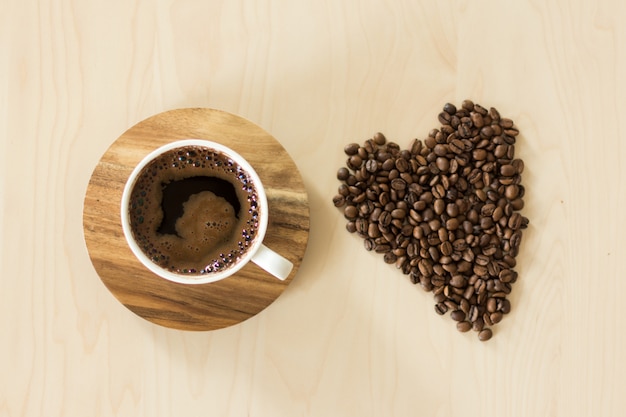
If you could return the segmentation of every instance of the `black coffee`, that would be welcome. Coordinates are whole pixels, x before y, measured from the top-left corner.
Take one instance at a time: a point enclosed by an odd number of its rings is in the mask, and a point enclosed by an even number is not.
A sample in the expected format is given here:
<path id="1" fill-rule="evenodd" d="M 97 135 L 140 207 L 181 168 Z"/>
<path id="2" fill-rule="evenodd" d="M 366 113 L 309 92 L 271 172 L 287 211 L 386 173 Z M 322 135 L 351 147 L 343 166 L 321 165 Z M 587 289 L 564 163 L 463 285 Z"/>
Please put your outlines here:
<path id="1" fill-rule="evenodd" d="M 147 165 L 140 173 L 132 190 L 130 200 L 130 224 L 134 238 L 145 254 L 156 264 L 173 272 L 190 275 L 200 275 L 222 271 L 234 265 L 250 246 L 258 231 L 258 195 L 252 179 L 246 171 L 228 156 L 220 152 L 197 146 L 185 146 L 166 152 Z"/>

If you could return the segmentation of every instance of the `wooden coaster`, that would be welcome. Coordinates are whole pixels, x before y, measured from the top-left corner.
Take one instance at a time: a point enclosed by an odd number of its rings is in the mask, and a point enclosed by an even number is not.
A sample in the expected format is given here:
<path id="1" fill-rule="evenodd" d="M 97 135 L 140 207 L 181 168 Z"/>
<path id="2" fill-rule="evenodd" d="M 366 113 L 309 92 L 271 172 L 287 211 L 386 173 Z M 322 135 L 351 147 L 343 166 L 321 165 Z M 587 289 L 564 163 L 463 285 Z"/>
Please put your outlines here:
<path id="1" fill-rule="evenodd" d="M 104 284 L 120 302 L 136 314 L 159 325 L 183 330 L 213 330 L 237 324 L 259 313 L 275 300 L 293 279 L 302 261 L 307 246 L 309 231 L 309 210 L 307 193 L 296 165 L 278 141 L 258 126 L 238 116 L 214 109 L 191 108 L 169 111 L 153 116 L 133 126 L 112 144 L 100 160 L 91 177 L 84 201 L 83 224 L 84 234 L 91 261 Z M 135 257 L 125 241 L 120 221 L 120 205 L 122 190 L 134 166 L 151 151 L 167 143 L 186 138 L 206 139 L 221 143 L 231 148 L 248 160 L 260 177 L 266 190 L 269 207 L 269 222 L 264 244 L 290 260 L 295 266 L 286 281 L 279 281 L 251 262 L 233 276 L 214 283 L 188 285 L 171 282 L 157 276 L 145 268 Z"/>

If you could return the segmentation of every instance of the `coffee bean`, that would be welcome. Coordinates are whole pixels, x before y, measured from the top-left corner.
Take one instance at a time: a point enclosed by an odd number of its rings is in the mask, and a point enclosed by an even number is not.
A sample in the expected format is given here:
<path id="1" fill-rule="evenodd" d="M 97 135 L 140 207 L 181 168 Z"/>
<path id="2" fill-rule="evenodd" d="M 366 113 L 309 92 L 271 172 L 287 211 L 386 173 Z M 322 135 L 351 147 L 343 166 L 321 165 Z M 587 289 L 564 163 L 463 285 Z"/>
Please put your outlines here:
<path id="1" fill-rule="evenodd" d="M 406 248 L 407 256 L 412 259 L 418 256 L 419 254 L 419 246 L 414 242 L 410 242 Z"/>
<path id="2" fill-rule="evenodd" d="M 524 206 L 524 201 L 523 199 L 518 197 L 511 201 L 511 205 L 514 210 L 521 210 Z M 524 228 L 528 225 L 528 221 L 529 220 L 524 217 L 522 219 L 522 226 L 520 227 Z M 522 189 L 520 185 L 518 188 L 520 193 L 521 193 L 523 189 Z"/>
<path id="3" fill-rule="evenodd" d="M 489 113 L 488 112 L 484 107 L 479 104 L 475 103 L 474 106 L 473 110 L 478 113 L 484 116 L 485 116 Z"/>
<path id="4" fill-rule="evenodd" d="M 493 212 L 492 217 L 495 222 L 497 222 L 503 217 L 504 213 L 503 208 L 499 206 L 495 208 Z"/>
<path id="5" fill-rule="evenodd" d="M 513 127 L 507 129 L 503 129 L 504 134 L 509 136 L 514 137 L 518 135 L 519 134 L 519 130 L 517 128 Z"/>
<path id="6" fill-rule="evenodd" d="M 380 214 L 378 222 L 381 232 L 388 230 L 389 225 L 390 226 L 393 219 L 392 218 L 390 212 L 389 212 L 385 210 Z"/>
<path id="7" fill-rule="evenodd" d="M 487 266 L 490 262 L 490 257 L 483 254 L 479 254 L 475 256 L 475 261 L 476 265 L 485 266 Z"/>
<path id="8" fill-rule="evenodd" d="M 406 181 L 400 178 L 396 178 L 391 181 L 391 187 L 396 190 L 405 190 L 407 185 Z"/>
<path id="9" fill-rule="evenodd" d="M 467 298 L 460 298 L 460 303 L 459 301 L 460 308 L 466 315 L 469 313 L 471 306 Z M 457 289 L 454 293 L 459 294 L 459 292 Z"/>
<path id="10" fill-rule="evenodd" d="M 467 332 L 472 329 L 472 325 L 470 322 L 466 321 L 460 321 L 459 323 L 458 321 L 456 326 L 458 331 L 463 332 Z"/>
<path id="11" fill-rule="evenodd" d="M 501 118 L 499 122 L 500 126 L 505 129 L 509 129 L 513 127 L 514 125 L 513 121 L 511 119 L 507 118 Z"/>
<path id="12" fill-rule="evenodd" d="M 442 302 L 435 304 L 435 312 L 440 315 L 444 315 L 448 310 L 448 307 Z"/>
<path id="13" fill-rule="evenodd" d="M 432 193 L 433 197 L 437 199 L 441 199 L 445 197 L 446 195 L 446 191 L 444 186 L 440 182 L 433 187 Z"/>
<path id="14" fill-rule="evenodd" d="M 349 193 L 355 196 L 359 195 L 361 193 L 361 189 L 355 185 L 352 185 L 348 187 Z"/>
<path id="15" fill-rule="evenodd" d="M 394 219 L 404 219 L 406 215 L 406 211 L 404 209 L 400 209 L 398 208 L 391 211 L 391 217 Z"/>
<path id="16" fill-rule="evenodd" d="M 502 305 L 500 309 L 500 310 L 503 314 L 507 314 L 510 313 L 511 307 L 510 301 L 507 299 L 503 299 L 502 301 Z"/>
<path id="17" fill-rule="evenodd" d="M 386 206 L 390 201 L 390 196 L 388 192 L 384 191 L 379 195 L 378 200 L 379 204 L 382 206 Z"/>
<path id="18" fill-rule="evenodd" d="M 357 154 L 360 145 L 356 143 L 351 143 L 347 145 L 346 145 L 344 149 L 344 151 L 347 155 L 351 156 Z"/>
<path id="19" fill-rule="evenodd" d="M 441 156 L 436 159 L 436 165 L 439 170 L 443 172 L 447 172 L 449 170 L 450 166 L 450 161 L 446 158 L 442 156 Z"/>
<path id="20" fill-rule="evenodd" d="M 341 167 L 337 172 L 337 179 L 342 180 L 342 181 L 347 180 L 350 175 L 350 174 L 349 170 L 345 167 Z"/>
<path id="21" fill-rule="evenodd" d="M 500 167 L 500 172 L 503 176 L 510 177 L 516 174 L 516 170 L 514 166 L 509 164 L 508 164 Z"/>
<path id="22" fill-rule="evenodd" d="M 480 131 L 480 137 L 489 139 L 490 138 L 494 136 L 494 129 L 490 126 L 484 126 Z"/>
<path id="23" fill-rule="evenodd" d="M 458 227 L 458 219 L 456 218 L 451 218 L 447 220 L 445 224 L 446 229 L 452 231 L 456 230 Z"/>
<path id="24" fill-rule="evenodd" d="M 471 127 L 469 127 L 461 122 L 459 118 L 454 116 L 451 120 L 451 126 L 455 129 L 453 133 L 458 137 L 462 139 L 469 139 L 471 135 Z"/>
<path id="25" fill-rule="evenodd" d="M 355 220 L 356 232 L 362 235 L 366 235 L 369 227 L 367 220 L 363 218 L 358 218 Z"/>
<path id="26" fill-rule="evenodd" d="M 378 170 L 379 164 L 375 159 L 369 159 L 366 161 L 365 168 L 369 173 L 374 173 Z"/>
<path id="27" fill-rule="evenodd" d="M 456 218 L 459 214 L 459 207 L 454 203 L 449 203 L 446 207 L 446 214 L 452 218 Z"/>
<path id="28" fill-rule="evenodd" d="M 472 154 L 473 159 L 477 161 L 482 161 L 486 159 L 488 154 L 487 155 L 487 151 L 484 149 L 475 149 Z M 480 175 L 481 175 L 479 171 L 478 173 Z"/>
<path id="29" fill-rule="evenodd" d="M 491 217 L 481 217 L 479 221 L 480 225 L 480 227 L 484 230 L 491 228 L 493 225 L 493 221 Z"/>
<path id="30" fill-rule="evenodd" d="M 501 322 L 501 321 L 503 317 L 503 313 L 499 311 L 497 311 L 490 314 L 490 319 L 493 324 L 497 324 L 497 323 Z"/>
<path id="31" fill-rule="evenodd" d="M 483 330 L 484 326 L 484 322 L 482 318 L 478 317 L 478 318 L 472 321 L 472 330 L 479 332 Z"/>
<path id="32" fill-rule="evenodd" d="M 437 215 L 441 215 L 444 211 L 446 206 L 445 201 L 441 198 L 439 198 L 435 200 L 434 205 L 434 210 Z"/>
<path id="33" fill-rule="evenodd" d="M 510 184 L 512 185 L 508 185 L 505 189 L 505 194 L 504 192 L 505 197 L 509 200 L 513 200 L 517 198 L 520 190 L 518 186 L 514 184 Z M 516 209 L 518 208 L 513 207 Z"/>
<path id="34" fill-rule="evenodd" d="M 389 157 L 390 158 L 385 159 L 382 164 L 382 170 L 384 170 L 386 175 L 388 176 L 389 175 L 389 171 L 393 169 L 395 166 L 395 161 L 393 158 Z"/>
<path id="35" fill-rule="evenodd" d="M 383 259 L 385 263 L 390 264 L 395 263 L 397 259 L 397 256 L 392 252 L 388 252 L 384 254 Z"/>
<path id="36" fill-rule="evenodd" d="M 373 138 L 374 142 L 378 145 L 384 145 L 386 141 L 386 137 L 382 133 L 378 132 L 374 134 Z"/>
<path id="37" fill-rule="evenodd" d="M 498 123 L 500 120 L 500 113 L 494 107 L 490 107 L 492 108 L 489 108 L 489 116 L 494 123 Z"/>
<path id="38" fill-rule="evenodd" d="M 436 232 L 440 229 L 441 225 L 441 222 L 437 219 L 436 218 L 428 222 L 429 227 L 432 232 Z M 442 242 L 438 239 L 438 236 L 433 236 L 432 238 L 432 242 L 428 242 L 432 244 L 438 244 Z"/>
<path id="39" fill-rule="evenodd" d="M 509 238 L 511 248 L 514 249 L 520 248 L 519 247 L 521 243 L 522 235 L 521 231 L 517 230 L 519 231 L 514 232 L 510 239 Z"/>
<path id="40" fill-rule="evenodd" d="M 450 142 L 449 146 L 449 150 L 455 154 L 459 155 L 460 154 L 465 151 L 465 146 L 462 140 L 458 139 L 454 139 Z"/>
<path id="41" fill-rule="evenodd" d="M 470 115 L 471 121 L 473 126 L 479 129 L 483 127 L 485 123 L 484 124 L 484 119 L 482 114 L 477 112 L 472 112 Z"/>
<path id="42" fill-rule="evenodd" d="M 354 170 L 359 168 L 361 165 L 363 161 L 363 159 L 357 154 L 358 155 L 353 155 L 349 158 L 347 163 L 348 167 Z"/>
<path id="43" fill-rule="evenodd" d="M 474 110 L 474 104 L 472 100 L 466 99 L 462 101 L 462 108 L 466 110 L 470 111 Z"/>
<path id="44" fill-rule="evenodd" d="M 449 284 L 456 288 L 464 288 L 466 284 L 466 278 L 461 275 L 454 275 L 451 279 Z"/>
<path id="45" fill-rule="evenodd" d="M 509 228 L 513 230 L 517 230 L 521 227 L 522 223 L 522 217 L 520 214 L 516 212 L 517 213 L 513 213 L 509 219 L 508 224 Z"/>
<path id="46" fill-rule="evenodd" d="M 445 112 L 441 112 L 438 117 L 439 122 L 443 125 L 450 125 L 450 122 L 451 118 L 450 113 L 443 111 Z"/>
<path id="47" fill-rule="evenodd" d="M 443 108 L 443 110 L 447 113 L 451 115 L 454 115 L 456 112 L 457 111 L 456 106 L 450 103 L 446 103 Z"/>
<path id="48" fill-rule="evenodd" d="M 492 216 L 493 213 L 496 207 L 495 204 L 485 204 L 481 209 L 480 211 L 481 215 L 487 217 Z"/>
<path id="49" fill-rule="evenodd" d="M 485 325 L 490 326 L 494 325 L 493 324 L 490 313 L 486 312 L 482 315 L 483 322 L 484 320 Z"/>
<path id="50" fill-rule="evenodd" d="M 448 241 L 446 241 L 441 244 L 440 249 L 441 253 L 445 256 L 449 256 L 452 255 L 453 251 L 453 249 L 452 244 Z M 443 230 L 445 229 L 441 229 L 439 230 Z"/>
<path id="51" fill-rule="evenodd" d="M 494 150 L 494 156 L 497 158 L 502 158 L 506 156 L 508 149 L 508 145 L 504 144 L 500 144 L 499 146 L 498 144 Z"/>
<path id="52" fill-rule="evenodd" d="M 424 276 L 431 276 L 433 271 L 432 263 L 428 260 L 426 259 L 422 259 L 418 262 L 418 266 L 420 273 Z"/>
<path id="53" fill-rule="evenodd" d="M 504 269 L 500 271 L 499 276 L 500 281 L 506 283 L 511 282 L 513 279 L 513 271 L 510 269 Z"/>
<path id="54" fill-rule="evenodd" d="M 408 159 L 406 159 L 402 157 L 399 157 L 395 162 L 395 168 L 401 173 L 407 172 L 411 167 L 409 162 Z M 406 156 L 409 157 L 409 155 Z"/>
<path id="55" fill-rule="evenodd" d="M 420 140 L 416 139 L 412 142 L 410 149 L 410 152 L 413 156 L 418 155 L 421 151 L 422 147 L 422 143 Z"/>
<path id="56" fill-rule="evenodd" d="M 463 321 L 465 320 L 466 314 L 462 311 L 460 310 L 456 310 L 451 312 L 450 316 L 453 320 L 458 322 Z"/>
<path id="57" fill-rule="evenodd" d="M 436 144 L 433 149 L 433 153 L 428 156 L 434 160 L 436 160 L 438 156 L 439 157 L 444 157 L 448 152 L 448 148 L 446 145 L 442 144 Z"/>
<path id="58" fill-rule="evenodd" d="M 353 197 L 352 202 L 358 204 L 358 203 L 362 203 L 366 199 L 366 195 L 363 191 L 363 193 L 357 193 L 356 196 Z"/>
<path id="59" fill-rule="evenodd" d="M 358 213 L 357 207 L 353 205 L 349 205 L 345 208 L 344 213 L 345 217 L 348 219 L 354 219 L 357 217 Z"/>
<path id="60" fill-rule="evenodd" d="M 377 243 L 374 249 L 376 253 L 380 253 L 383 254 L 391 251 L 391 245 L 382 243 Z"/>
<path id="61" fill-rule="evenodd" d="M 429 256 L 433 261 L 434 262 L 439 262 L 440 256 L 440 254 L 436 247 L 432 246 L 431 245 L 428 249 Z"/>
<path id="62" fill-rule="evenodd" d="M 485 328 L 479 332 L 478 337 L 480 341 L 486 341 L 492 338 L 492 333 L 491 329 L 487 328 Z"/>
<path id="63" fill-rule="evenodd" d="M 369 237 L 375 239 L 381 236 L 380 228 L 379 228 L 378 224 L 374 222 L 370 222 L 368 226 L 368 231 L 367 233 Z"/>

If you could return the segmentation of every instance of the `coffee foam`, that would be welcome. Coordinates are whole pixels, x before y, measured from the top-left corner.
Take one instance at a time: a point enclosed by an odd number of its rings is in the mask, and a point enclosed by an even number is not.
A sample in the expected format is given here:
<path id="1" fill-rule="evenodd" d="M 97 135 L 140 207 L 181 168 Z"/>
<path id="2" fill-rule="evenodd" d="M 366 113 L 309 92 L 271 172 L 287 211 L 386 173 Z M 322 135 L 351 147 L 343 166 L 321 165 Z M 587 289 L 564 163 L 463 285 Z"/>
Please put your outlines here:
<path id="1" fill-rule="evenodd" d="M 157 234 L 155 243 L 156 247 L 167 248 L 171 263 L 175 265 L 187 262 L 201 263 L 207 253 L 214 253 L 221 247 L 226 244 L 233 235 L 238 222 L 231 204 L 224 199 L 209 191 L 205 191 L 191 196 L 183 205 L 183 214 L 176 222 L 176 229 L 177 235 L 165 234 Z"/>

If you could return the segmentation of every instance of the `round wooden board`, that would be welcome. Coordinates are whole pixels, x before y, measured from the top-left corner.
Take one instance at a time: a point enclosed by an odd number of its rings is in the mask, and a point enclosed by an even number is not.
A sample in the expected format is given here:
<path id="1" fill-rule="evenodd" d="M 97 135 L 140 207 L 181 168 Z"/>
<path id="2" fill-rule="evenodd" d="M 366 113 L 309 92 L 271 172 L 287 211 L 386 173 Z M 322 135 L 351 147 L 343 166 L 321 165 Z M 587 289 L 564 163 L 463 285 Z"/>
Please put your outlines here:
<path id="1" fill-rule="evenodd" d="M 237 324 L 262 311 L 281 294 L 297 273 L 307 246 L 309 231 L 309 210 L 307 193 L 296 165 L 278 141 L 260 127 L 238 116 L 222 111 L 204 108 L 190 108 L 169 111 L 155 115 L 133 126 L 112 144 L 100 160 L 91 177 L 84 200 L 83 223 L 84 236 L 92 263 L 104 284 L 121 303 L 138 315 L 159 325 L 183 330 L 213 330 Z M 251 262 L 233 276 L 214 283 L 186 285 L 168 281 L 155 275 L 144 267 L 133 255 L 125 240 L 120 223 L 120 204 L 123 187 L 133 168 L 146 154 L 164 144 L 186 138 L 208 139 L 229 146 L 248 160 L 258 173 L 266 189 L 270 213 L 268 229 L 263 243 L 290 260 L 295 266 L 286 281 L 276 279 Z"/>

